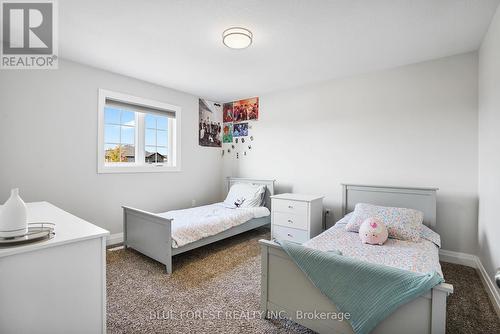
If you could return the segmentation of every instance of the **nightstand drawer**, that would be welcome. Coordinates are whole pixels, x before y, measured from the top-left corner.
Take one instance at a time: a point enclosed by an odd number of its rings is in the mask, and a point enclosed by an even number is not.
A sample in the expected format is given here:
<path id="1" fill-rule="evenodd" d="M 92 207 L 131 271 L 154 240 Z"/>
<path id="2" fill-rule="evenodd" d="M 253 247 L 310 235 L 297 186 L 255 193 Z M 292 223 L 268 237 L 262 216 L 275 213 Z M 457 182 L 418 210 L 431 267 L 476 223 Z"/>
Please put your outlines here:
<path id="1" fill-rule="evenodd" d="M 307 231 L 275 225 L 274 227 L 273 225 L 273 235 L 272 237 L 278 240 L 284 240 L 291 241 L 299 243 L 301 243 L 305 242 L 309 240 L 309 236 Z"/>
<path id="2" fill-rule="evenodd" d="M 300 215 L 281 212 L 273 212 L 273 224 L 277 225 L 299 229 L 308 230 L 308 221 L 306 215 Z"/>
<path id="3" fill-rule="evenodd" d="M 300 215 L 304 215 L 304 216 L 308 214 L 308 203 L 306 202 L 296 201 L 277 199 L 273 199 L 272 204 L 272 210 L 280 212 L 296 214 Z"/>

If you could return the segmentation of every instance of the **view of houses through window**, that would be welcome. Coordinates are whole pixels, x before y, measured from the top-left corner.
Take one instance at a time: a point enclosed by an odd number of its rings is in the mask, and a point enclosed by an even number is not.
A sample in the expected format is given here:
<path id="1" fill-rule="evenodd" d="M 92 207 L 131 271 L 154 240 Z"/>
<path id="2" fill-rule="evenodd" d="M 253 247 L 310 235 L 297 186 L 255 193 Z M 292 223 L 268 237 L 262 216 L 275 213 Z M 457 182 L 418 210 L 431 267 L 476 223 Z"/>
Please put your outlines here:
<path id="1" fill-rule="evenodd" d="M 167 172 L 180 170 L 180 131 L 181 111 L 180 107 L 162 102 L 136 97 L 121 93 L 100 89 L 99 94 L 97 155 L 97 173 L 120 173 Z"/>
<path id="2" fill-rule="evenodd" d="M 154 114 L 149 114 L 124 110 L 112 107 L 105 107 L 104 114 L 104 131 L 105 163 L 134 163 L 139 156 L 143 153 L 145 163 L 151 164 L 168 162 L 168 117 Z M 143 147 L 139 148 L 137 133 L 144 133 Z M 137 123 L 144 124 L 144 131 L 138 131 L 137 127 Z M 138 121 L 143 117 L 143 122 Z M 142 148 L 142 152 L 137 151 Z"/>
<path id="3" fill-rule="evenodd" d="M 136 150 L 135 151 L 136 143 L 136 113 L 130 111 L 115 109 L 110 107 L 106 107 L 104 121 L 105 119 L 105 159 L 107 163 L 120 162 L 135 162 Z"/>
<path id="4" fill-rule="evenodd" d="M 168 162 L 167 154 L 168 132 L 168 119 L 167 117 L 150 114 L 145 114 L 145 163 L 164 163 Z"/>

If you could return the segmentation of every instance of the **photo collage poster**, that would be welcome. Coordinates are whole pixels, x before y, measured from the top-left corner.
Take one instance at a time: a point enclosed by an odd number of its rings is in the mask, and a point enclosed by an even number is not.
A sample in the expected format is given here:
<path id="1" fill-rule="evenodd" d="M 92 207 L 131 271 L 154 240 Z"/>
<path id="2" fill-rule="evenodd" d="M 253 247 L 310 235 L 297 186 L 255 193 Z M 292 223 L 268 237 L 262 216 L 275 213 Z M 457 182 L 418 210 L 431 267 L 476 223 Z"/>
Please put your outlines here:
<path id="1" fill-rule="evenodd" d="M 237 159 L 242 155 L 246 156 L 248 151 L 252 149 L 252 142 L 254 139 L 249 132 L 252 127 L 251 122 L 259 119 L 259 97 L 255 97 L 226 103 L 223 104 L 223 142 L 225 147 L 222 152 L 223 156 L 225 153 L 230 154 Z"/>
<path id="2" fill-rule="evenodd" d="M 255 98 L 244 99 L 223 104 L 223 119 L 224 124 L 223 126 L 224 130 L 223 143 L 232 143 L 235 137 L 248 137 L 249 121 L 256 121 L 259 117 L 259 97 L 253 97 Z"/>
<path id="3" fill-rule="evenodd" d="M 199 99 L 199 146 L 216 147 L 222 147 L 223 133 L 223 109 L 221 104 L 203 99 Z"/>

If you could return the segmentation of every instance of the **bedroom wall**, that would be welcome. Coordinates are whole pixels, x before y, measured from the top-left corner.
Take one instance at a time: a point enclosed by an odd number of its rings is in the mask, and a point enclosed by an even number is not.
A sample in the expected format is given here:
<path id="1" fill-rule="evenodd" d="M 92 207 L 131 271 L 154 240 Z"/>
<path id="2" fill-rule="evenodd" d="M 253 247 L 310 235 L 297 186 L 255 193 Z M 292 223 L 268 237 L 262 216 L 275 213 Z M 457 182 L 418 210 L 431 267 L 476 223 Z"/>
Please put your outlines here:
<path id="1" fill-rule="evenodd" d="M 10 187 L 19 187 L 23 198 L 27 201 L 48 201 L 80 217 L 116 233 L 122 231 L 121 205 L 127 205 L 158 212 L 176 208 L 190 207 L 194 198 L 199 205 L 219 200 L 221 196 L 221 166 L 220 149 L 199 147 L 197 142 L 198 124 L 198 97 L 75 63 L 61 60 L 59 70 L 0 71 L 0 204 L 8 198 Z M 121 174 L 97 174 L 97 107 L 98 87 L 177 105 L 182 108 L 182 172 Z"/>
<path id="2" fill-rule="evenodd" d="M 260 97 L 260 120 L 254 123 L 251 132 L 255 137 L 251 152 L 237 160 L 225 155 L 224 173 L 248 177 L 276 178 L 278 192 L 315 193 L 325 195 L 324 207 L 333 209 L 335 221 L 340 218 L 341 202 L 341 182 L 386 185 L 419 186 L 438 186 L 438 221 L 436 229 L 442 236 L 444 249 L 475 254 L 477 246 L 477 149 L 477 53 L 470 53 L 354 77 L 347 78 L 275 93 Z M 330 217 L 328 225 L 334 221 Z"/>
<path id="3" fill-rule="evenodd" d="M 495 271 L 500 265 L 500 226 L 498 212 L 500 205 L 500 76 L 500 9 L 497 10 L 488 32 L 483 41 L 479 54 L 479 229 L 478 234 L 479 256 L 483 265 L 493 281 Z"/>

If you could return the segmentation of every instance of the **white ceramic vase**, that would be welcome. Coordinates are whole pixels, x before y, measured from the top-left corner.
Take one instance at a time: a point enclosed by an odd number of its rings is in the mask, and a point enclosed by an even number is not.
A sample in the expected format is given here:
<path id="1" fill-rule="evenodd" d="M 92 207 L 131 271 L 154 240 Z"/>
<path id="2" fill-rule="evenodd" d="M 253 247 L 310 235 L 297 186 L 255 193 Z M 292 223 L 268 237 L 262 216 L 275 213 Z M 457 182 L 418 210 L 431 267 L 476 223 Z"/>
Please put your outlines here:
<path id="1" fill-rule="evenodd" d="M 22 235 L 27 232 L 27 208 L 25 202 L 20 198 L 19 193 L 19 188 L 11 189 L 11 196 L 0 209 L 0 237 L 10 237 Z"/>

